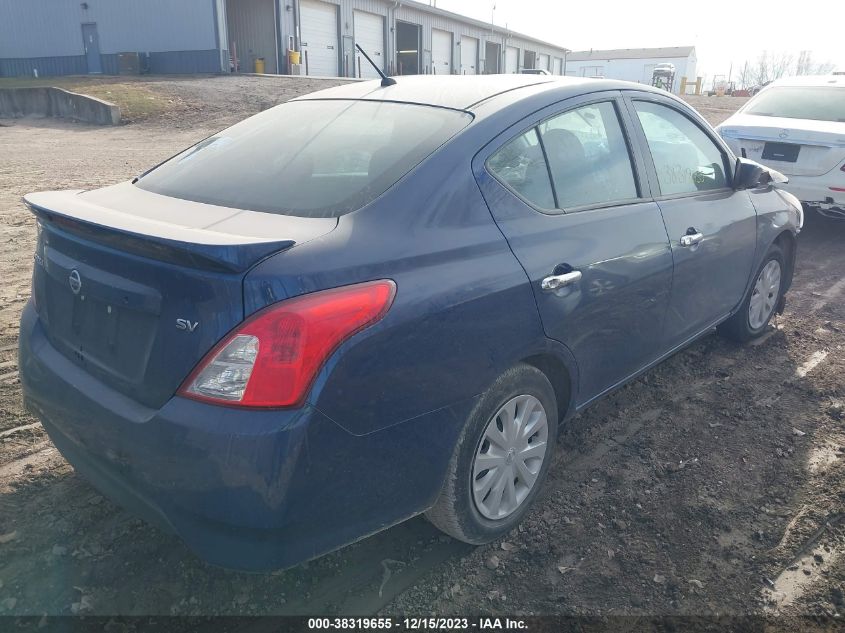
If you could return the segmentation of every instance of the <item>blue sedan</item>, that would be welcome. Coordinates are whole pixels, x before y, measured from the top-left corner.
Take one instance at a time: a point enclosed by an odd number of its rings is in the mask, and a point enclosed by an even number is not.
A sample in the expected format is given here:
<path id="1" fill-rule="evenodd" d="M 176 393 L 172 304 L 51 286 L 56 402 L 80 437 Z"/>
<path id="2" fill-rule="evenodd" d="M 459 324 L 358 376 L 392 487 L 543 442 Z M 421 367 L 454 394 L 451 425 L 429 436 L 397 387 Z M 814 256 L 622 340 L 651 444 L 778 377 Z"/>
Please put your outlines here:
<path id="1" fill-rule="evenodd" d="M 197 555 L 219 566 L 255 570 L 285 567 L 315 557 L 419 514 L 450 535 L 470 543 L 486 543 L 514 529 L 542 490 L 560 429 L 574 414 L 715 328 L 741 342 L 760 336 L 785 302 L 803 218 L 800 202 L 777 187 L 784 176 L 734 154 L 687 104 L 663 91 L 625 82 L 530 75 L 497 76 L 401 77 L 395 83 L 357 82 L 291 100 L 214 135 L 129 182 L 91 191 L 40 192 L 25 197 L 38 225 L 32 297 L 21 318 L 20 365 L 25 401 L 70 463 L 110 498 L 180 536 Z"/>

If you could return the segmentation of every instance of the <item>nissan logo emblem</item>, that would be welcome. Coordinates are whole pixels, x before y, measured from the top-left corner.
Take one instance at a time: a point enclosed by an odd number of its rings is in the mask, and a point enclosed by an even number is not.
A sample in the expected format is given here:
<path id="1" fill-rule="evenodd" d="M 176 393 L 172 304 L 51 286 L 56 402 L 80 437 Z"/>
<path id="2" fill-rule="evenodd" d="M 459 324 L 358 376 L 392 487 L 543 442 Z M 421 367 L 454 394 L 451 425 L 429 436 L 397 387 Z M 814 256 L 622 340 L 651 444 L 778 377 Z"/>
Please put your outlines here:
<path id="1" fill-rule="evenodd" d="M 68 278 L 70 287 L 72 291 L 75 295 L 79 293 L 82 287 L 82 283 L 80 275 L 78 271 L 74 269 L 71 272 Z"/>

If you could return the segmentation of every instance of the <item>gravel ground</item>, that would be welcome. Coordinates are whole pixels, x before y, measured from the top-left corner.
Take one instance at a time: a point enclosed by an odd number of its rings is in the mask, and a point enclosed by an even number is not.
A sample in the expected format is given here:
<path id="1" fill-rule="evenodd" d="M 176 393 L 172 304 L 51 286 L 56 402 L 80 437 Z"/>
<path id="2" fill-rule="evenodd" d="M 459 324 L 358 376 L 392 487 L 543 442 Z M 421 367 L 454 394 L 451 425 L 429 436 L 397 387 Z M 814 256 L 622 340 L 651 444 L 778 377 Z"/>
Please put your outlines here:
<path id="1" fill-rule="evenodd" d="M 15 358 L 18 317 L 28 296 L 35 223 L 19 202 L 20 195 L 42 189 L 97 187 L 125 179 L 217 129 L 293 95 L 326 86 L 325 82 L 242 77 L 156 82 L 149 88 L 169 95 L 175 105 L 160 118 L 114 128 L 100 128 L 43 120 L 0 121 L 0 238 L 6 245 L 0 256 L 5 283 L 0 288 L 0 614 L 133 614 L 434 613 L 489 612 L 507 614 L 773 614 L 798 631 L 798 615 L 845 613 L 845 527 L 843 523 L 845 418 L 845 255 L 841 249 L 845 226 L 811 215 L 799 240 L 798 269 L 786 312 L 760 342 L 742 348 L 711 335 L 577 417 L 563 431 L 544 496 L 519 529 L 492 545 L 472 549 L 442 536 L 419 518 L 311 563 L 269 575 L 242 574 L 213 568 L 195 559 L 178 540 L 140 522 L 99 495 L 62 459 L 33 418 L 22 410 Z M 692 100 L 714 124 L 726 117 L 741 100 L 704 97 Z"/>

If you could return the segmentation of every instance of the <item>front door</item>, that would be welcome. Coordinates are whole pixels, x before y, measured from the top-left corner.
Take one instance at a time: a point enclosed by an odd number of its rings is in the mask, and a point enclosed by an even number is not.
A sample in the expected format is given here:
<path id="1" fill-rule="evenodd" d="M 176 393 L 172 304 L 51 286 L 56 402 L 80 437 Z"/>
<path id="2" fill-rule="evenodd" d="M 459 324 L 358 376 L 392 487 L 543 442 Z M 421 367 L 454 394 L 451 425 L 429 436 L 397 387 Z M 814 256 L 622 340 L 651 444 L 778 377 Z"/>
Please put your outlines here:
<path id="1" fill-rule="evenodd" d="M 672 347 L 680 345 L 730 314 L 743 298 L 751 272 L 756 244 L 756 211 L 747 192 L 733 190 L 729 156 L 708 128 L 672 100 L 654 94 L 642 93 L 628 100 L 646 153 L 646 164 L 656 198 L 664 217 L 674 260 L 674 275 L 671 300 L 666 322 L 667 344 Z"/>
<path id="2" fill-rule="evenodd" d="M 574 355 L 580 372 L 577 406 L 581 406 L 657 359 L 662 353 L 662 328 L 672 280 L 672 256 L 660 209 L 649 197 L 647 183 L 638 176 L 643 173 L 642 159 L 631 151 L 631 144 L 622 122 L 629 118 L 619 93 L 613 92 L 572 100 L 547 108 L 504 133 L 475 158 L 474 171 L 493 216 L 529 277 L 547 336 L 565 344 Z"/>
<path id="3" fill-rule="evenodd" d="M 82 33 L 88 71 L 89 74 L 102 74 L 102 69 L 98 34 L 96 23 L 82 23 Z"/>

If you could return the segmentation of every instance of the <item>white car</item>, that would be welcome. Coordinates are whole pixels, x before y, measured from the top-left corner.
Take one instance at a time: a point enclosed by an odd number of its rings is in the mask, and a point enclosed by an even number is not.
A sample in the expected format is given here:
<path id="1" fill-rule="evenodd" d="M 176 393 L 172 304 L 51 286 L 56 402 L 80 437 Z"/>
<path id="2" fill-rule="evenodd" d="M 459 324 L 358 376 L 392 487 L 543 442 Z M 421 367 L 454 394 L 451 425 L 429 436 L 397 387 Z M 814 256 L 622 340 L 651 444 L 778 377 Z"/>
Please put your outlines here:
<path id="1" fill-rule="evenodd" d="M 827 216 L 845 220 L 845 75 L 795 77 L 778 80 L 765 87 L 736 113 L 716 128 L 736 155 L 751 159 L 777 170 L 787 176 L 790 181 L 781 187 L 792 193 L 808 206 Z"/>

